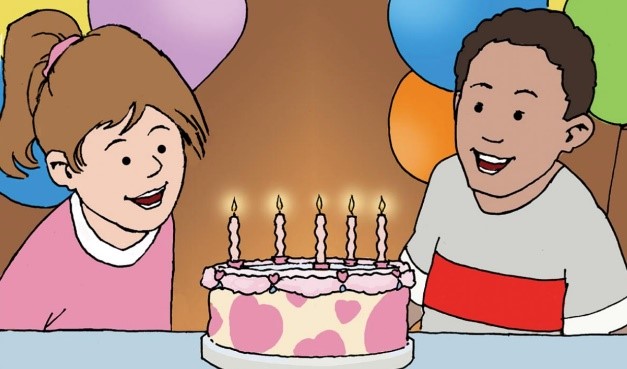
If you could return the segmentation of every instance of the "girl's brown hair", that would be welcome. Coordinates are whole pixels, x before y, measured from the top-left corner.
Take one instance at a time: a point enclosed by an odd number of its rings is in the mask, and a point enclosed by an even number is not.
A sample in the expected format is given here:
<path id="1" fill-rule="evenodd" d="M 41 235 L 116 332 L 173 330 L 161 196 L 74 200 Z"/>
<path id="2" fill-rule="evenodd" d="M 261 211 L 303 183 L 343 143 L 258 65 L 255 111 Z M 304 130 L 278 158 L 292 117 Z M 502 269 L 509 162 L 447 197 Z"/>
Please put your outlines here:
<path id="1" fill-rule="evenodd" d="M 81 35 L 81 30 L 73 18 L 62 12 L 50 10 L 31 12 L 8 26 L 4 53 L 5 103 L 0 120 L 0 169 L 12 177 L 25 178 L 15 163 L 31 169 L 46 163 L 37 163 L 32 154 L 32 144 L 35 137 L 45 153 L 54 150 L 65 153 L 71 168 L 77 172 L 85 165 L 81 153 L 81 145 L 86 135 L 96 127 L 118 125 L 132 109 L 132 116 L 125 130 L 130 129 L 139 119 L 147 106 L 151 106 L 167 116 L 178 126 L 185 144 L 193 149 L 200 158 L 204 156 L 208 130 L 202 111 L 191 89 L 168 58 L 136 33 L 121 26 L 105 26 L 94 30 L 68 48 L 54 64 L 47 77 L 43 75 L 51 48 L 56 44 L 73 35 Z"/>

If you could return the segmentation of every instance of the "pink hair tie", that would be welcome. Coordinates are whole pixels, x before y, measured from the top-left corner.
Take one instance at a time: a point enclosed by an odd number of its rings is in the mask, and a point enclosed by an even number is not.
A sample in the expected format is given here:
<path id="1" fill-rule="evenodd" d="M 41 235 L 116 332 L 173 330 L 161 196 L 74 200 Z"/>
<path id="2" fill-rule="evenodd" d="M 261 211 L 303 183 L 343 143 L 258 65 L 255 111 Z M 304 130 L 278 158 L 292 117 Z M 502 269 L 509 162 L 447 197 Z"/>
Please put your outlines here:
<path id="1" fill-rule="evenodd" d="M 50 52 L 48 61 L 43 73 L 44 77 L 48 77 L 49 72 L 52 67 L 60 56 L 73 44 L 80 40 L 81 36 L 73 35 L 60 42 L 53 46 Z"/>

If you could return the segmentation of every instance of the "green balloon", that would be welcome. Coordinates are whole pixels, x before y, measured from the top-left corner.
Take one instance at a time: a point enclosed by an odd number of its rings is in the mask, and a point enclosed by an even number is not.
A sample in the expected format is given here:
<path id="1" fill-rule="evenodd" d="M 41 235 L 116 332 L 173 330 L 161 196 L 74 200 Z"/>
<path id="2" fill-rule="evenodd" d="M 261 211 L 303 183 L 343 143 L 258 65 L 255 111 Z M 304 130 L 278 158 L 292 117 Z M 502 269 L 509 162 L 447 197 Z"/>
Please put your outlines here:
<path id="1" fill-rule="evenodd" d="M 627 124 L 627 106 L 624 92 L 627 88 L 627 73 L 625 67 L 627 63 L 627 30 L 624 25 L 627 20 L 627 1 L 622 0 L 616 1 L 567 0 L 565 11 L 572 19 L 574 23 L 584 31 L 592 40 L 594 47 L 594 59 L 597 70 L 597 83 L 594 100 L 591 109 L 592 114 L 607 122 L 623 125 Z"/>

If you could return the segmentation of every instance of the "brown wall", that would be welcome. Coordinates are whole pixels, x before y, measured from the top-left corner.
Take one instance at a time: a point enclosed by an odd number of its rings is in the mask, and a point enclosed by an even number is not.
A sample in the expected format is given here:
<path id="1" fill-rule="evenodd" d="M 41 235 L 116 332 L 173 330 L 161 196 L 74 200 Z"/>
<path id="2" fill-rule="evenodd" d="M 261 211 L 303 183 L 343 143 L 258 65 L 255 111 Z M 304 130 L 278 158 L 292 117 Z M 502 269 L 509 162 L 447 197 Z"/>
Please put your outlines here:
<path id="1" fill-rule="evenodd" d="M 627 257 L 627 126 L 620 131 L 620 143 L 617 150 L 616 161 L 613 172 L 613 183 L 609 198 L 609 217 L 616 233 L 621 243 L 623 255 Z"/>
<path id="2" fill-rule="evenodd" d="M 207 292 L 199 284 L 203 267 L 227 259 L 228 233 L 226 228 L 232 197 L 238 197 L 242 258 L 267 258 L 274 253 L 273 219 L 276 195 L 281 194 L 287 219 L 287 253 L 294 256 L 314 254 L 314 234 L 315 199 L 319 192 L 323 196 L 328 222 L 329 255 L 343 255 L 347 206 L 350 193 L 355 195 L 358 220 L 358 257 L 375 257 L 375 219 L 379 196 L 383 195 L 387 203 L 390 257 L 394 259 L 411 234 L 425 186 L 404 172 L 393 157 L 388 138 L 388 110 L 396 86 L 408 70 L 394 48 L 387 24 L 387 0 L 344 0 L 340 1 L 248 0 L 248 22 L 241 40 L 230 56 L 196 91 L 212 130 L 206 160 L 190 160 L 183 193 L 175 210 L 176 250 L 173 311 L 174 328 L 178 330 L 199 330 L 207 326 Z M 563 160 L 584 179 L 603 208 L 609 207 L 612 221 L 623 243 L 627 247 L 627 144 L 624 134 L 614 178 L 614 188 L 609 199 L 613 168 L 620 131 L 618 127 L 600 123 L 591 141 L 572 154 L 564 155 Z M 0 197 L 0 271 L 48 210 L 25 208 Z"/>
<path id="3" fill-rule="evenodd" d="M 375 257 L 375 218 L 380 194 L 387 203 L 390 257 L 396 257 L 411 234 L 425 186 L 407 175 L 395 161 L 388 138 L 388 113 L 392 96 L 398 83 L 408 70 L 395 51 L 387 25 L 387 1 L 313 1 L 266 0 L 249 2 L 249 17 L 245 32 L 234 52 L 197 91 L 210 125 L 211 134 L 207 160 L 190 167 L 183 195 L 175 212 L 176 226 L 176 266 L 174 302 L 175 329 L 199 329 L 206 324 L 207 294 L 198 284 L 204 266 L 227 259 L 228 235 L 226 228 L 232 197 L 237 196 L 241 224 L 242 254 L 244 258 L 267 258 L 274 254 L 273 220 L 277 193 L 282 195 L 287 219 L 287 254 L 314 256 L 314 234 L 315 201 L 319 192 L 323 196 L 328 222 L 329 255 L 342 256 L 346 240 L 346 218 L 349 196 L 354 193 L 358 218 L 358 256 Z"/>

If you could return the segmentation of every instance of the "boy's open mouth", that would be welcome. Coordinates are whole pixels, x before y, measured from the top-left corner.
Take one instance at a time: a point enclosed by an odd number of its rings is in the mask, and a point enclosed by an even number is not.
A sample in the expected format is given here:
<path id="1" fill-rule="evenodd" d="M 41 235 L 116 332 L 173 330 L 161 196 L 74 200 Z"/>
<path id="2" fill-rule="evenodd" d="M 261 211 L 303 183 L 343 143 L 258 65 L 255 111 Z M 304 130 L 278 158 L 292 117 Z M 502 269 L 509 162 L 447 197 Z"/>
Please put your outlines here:
<path id="1" fill-rule="evenodd" d="M 478 170 L 483 173 L 490 175 L 495 175 L 503 169 L 513 160 L 515 160 L 515 157 L 505 158 L 501 158 L 480 152 L 473 148 L 471 150 L 474 154 L 476 159 Z"/>
<path id="2" fill-rule="evenodd" d="M 144 209 L 152 209 L 157 207 L 161 204 L 164 192 L 166 188 L 167 181 L 166 184 L 159 188 L 151 190 L 139 196 L 132 198 L 125 196 L 125 200 L 128 200 L 134 203 Z"/>

